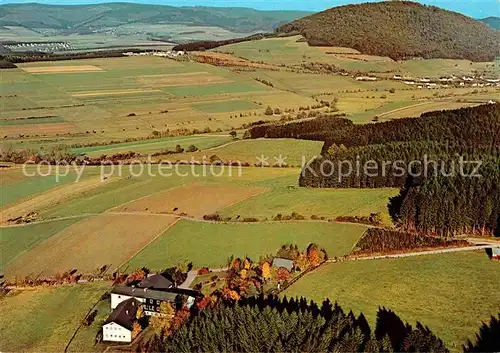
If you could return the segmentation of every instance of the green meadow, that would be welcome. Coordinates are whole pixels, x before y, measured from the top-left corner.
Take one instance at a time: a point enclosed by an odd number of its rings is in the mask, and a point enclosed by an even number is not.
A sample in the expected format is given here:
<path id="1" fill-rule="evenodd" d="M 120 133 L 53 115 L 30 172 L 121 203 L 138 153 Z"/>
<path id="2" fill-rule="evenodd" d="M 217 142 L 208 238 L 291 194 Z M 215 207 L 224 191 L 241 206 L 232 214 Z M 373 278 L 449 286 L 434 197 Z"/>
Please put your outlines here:
<path id="1" fill-rule="evenodd" d="M 363 313 L 370 323 L 374 324 L 378 307 L 384 307 L 392 310 L 404 320 L 414 325 L 418 321 L 427 326 L 439 337 L 443 339 L 452 351 L 460 351 L 461 346 L 468 339 L 473 339 L 483 321 L 489 321 L 490 315 L 498 313 L 500 305 L 500 281 L 496 280 L 500 267 L 500 263 L 489 260 L 484 251 L 478 251 L 413 257 L 409 258 L 357 261 L 328 264 L 305 276 L 282 294 L 289 297 L 302 296 L 319 302 L 327 298 L 340 304 L 343 308 L 353 310 L 355 314 Z"/>
<path id="2" fill-rule="evenodd" d="M 296 244 L 303 250 L 311 243 L 316 243 L 325 248 L 329 256 L 341 256 L 349 253 L 351 249 L 366 228 L 361 225 L 330 223 L 284 222 L 274 222 L 254 224 L 239 224 L 235 223 L 219 224 L 182 220 L 174 226 L 131 260 L 127 265 L 131 268 L 139 268 L 143 266 L 156 270 L 176 265 L 185 261 L 192 262 L 195 267 L 207 266 L 211 268 L 226 267 L 229 256 L 242 257 L 247 256 L 256 261 L 262 256 L 275 253 L 283 244 Z"/>
<path id="3" fill-rule="evenodd" d="M 1 342 L 2 350 L 9 351 L 39 352 L 44 351 L 60 352 L 64 351 L 74 333 L 87 313 L 106 291 L 110 289 L 110 283 L 104 282 L 95 282 L 86 284 L 68 285 L 57 287 L 38 288 L 17 293 L 13 293 L 2 299 L 2 303 L 4 310 L 0 310 L 0 325 L 2 329 Z M 88 339 L 79 343 L 80 337 L 76 339 L 75 346 L 80 344 L 87 351 L 91 350 L 94 338 L 103 321 L 99 320 L 87 330 L 93 332 L 85 332 Z M 109 302 L 106 300 L 107 308 L 101 305 L 98 309 L 98 317 L 106 316 L 109 312 Z"/>

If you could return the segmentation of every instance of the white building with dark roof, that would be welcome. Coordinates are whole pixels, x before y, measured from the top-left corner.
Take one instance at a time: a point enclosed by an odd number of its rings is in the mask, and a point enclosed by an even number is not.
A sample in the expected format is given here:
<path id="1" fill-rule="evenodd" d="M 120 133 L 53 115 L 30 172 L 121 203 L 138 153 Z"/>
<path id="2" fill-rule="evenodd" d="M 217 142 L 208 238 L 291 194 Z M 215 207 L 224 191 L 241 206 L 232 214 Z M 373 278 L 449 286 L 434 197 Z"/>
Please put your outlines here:
<path id="1" fill-rule="evenodd" d="M 103 341 L 131 343 L 132 339 L 132 335 L 133 325 L 136 320 L 136 316 L 137 310 L 141 304 L 140 302 L 132 298 L 119 303 L 105 322 L 102 328 L 103 334 Z"/>

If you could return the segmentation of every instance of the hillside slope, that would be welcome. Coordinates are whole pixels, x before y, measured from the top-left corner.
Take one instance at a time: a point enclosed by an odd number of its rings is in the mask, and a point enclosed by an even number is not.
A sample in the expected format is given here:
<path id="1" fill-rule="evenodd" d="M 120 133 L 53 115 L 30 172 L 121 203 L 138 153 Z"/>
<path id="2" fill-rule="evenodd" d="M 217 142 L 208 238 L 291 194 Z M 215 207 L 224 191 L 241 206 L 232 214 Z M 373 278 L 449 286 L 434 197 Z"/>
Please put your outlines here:
<path id="1" fill-rule="evenodd" d="M 71 32 L 76 32 L 135 23 L 150 24 L 178 24 L 215 26 L 241 32 L 272 31 L 279 26 L 311 13 L 303 11 L 261 11 L 245 8 L 188 7 L 179 7 L 125 3 L 113 3 L 94 5 L 75 5 L 69 6 L 32 4 L 10 4 L 0 6 L 0 26 L 21 26 L 29 28 L 35 28 L 67 30 Z"/>
<path id="2" fill-rule="evenodd" d="M 404 1 L 391 2 L 369 3 L 336 7 L 298 20 L 278 28 L 277 32 L 299 32 L 305 36 L 310 45 L 340 46 L 354 48 L 364 53 L 384 56 L 388 56 L 394 59 L 401 59 L 410 57 L 468 59 L 475 61 L 489 61 L 500 54 L 500 31 L 496 31 L 487 25 L 460 14 L 435 7 L 421 5 L 417 3 Z"/>
<path id="3" fill-rule="evenodd" d="M 495 29 L 500 30 L 500 17 L 489 17 L 481 19 L 479 21 L 487 24 L 491 27 Z"/>

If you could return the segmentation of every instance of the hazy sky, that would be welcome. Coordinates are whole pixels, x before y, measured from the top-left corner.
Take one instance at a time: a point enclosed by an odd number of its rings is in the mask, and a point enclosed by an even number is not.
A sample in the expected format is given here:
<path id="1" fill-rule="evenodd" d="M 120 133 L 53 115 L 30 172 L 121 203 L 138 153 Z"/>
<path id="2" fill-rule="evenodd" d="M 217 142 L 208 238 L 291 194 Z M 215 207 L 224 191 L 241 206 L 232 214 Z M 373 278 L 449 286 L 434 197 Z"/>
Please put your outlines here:
<path id="1" fill-rule="evenodd" d="M 141 3 L 160 4 L 176 6 L 221 6 L 248 7 L 265 10 L 279 10 L 283 9 L 294 10 L 298 10 L 319 11 L 324 9 L 349 3 L 359 3 L 368 1 L 366 0 L 266 0 L 119 0 L 118 2 L 132 2 Z M 463 13 L 469 16 L 477 18 L 491 16 L 496 16 L 500 17 L 500 0 L 419 0 L 419 2 Z M 50 4 L 62 4 L 66 5 L 114 2 L 107 0 L 40 0 L 36 1 L 32 0 L 0 0 L 0 4 L 13 3 L 25 3 L 36 2 Z"/>

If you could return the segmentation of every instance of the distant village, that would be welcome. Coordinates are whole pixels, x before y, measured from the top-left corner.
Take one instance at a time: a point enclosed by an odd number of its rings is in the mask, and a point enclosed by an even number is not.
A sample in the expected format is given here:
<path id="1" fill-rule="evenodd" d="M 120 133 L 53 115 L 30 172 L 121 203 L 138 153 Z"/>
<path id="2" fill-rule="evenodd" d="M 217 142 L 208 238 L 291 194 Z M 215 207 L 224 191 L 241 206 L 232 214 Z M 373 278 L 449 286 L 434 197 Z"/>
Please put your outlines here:
<path id="1" fill-rule="evenodd" d="M 66 42 L 31 42 L 29 43 L 23 43 L 3 44 L 4 47 L 12 51 L 24 51 L 40 52 L 49 53 L 61 51 L 68 51 L 76 49 L 72 45 Z"/>
<path id="2" fill-rule="evenodd" d="M 150 55 L 154 56 L 171 58 L 175 58 L 186 55 L 186 51 L 160 51 L 158 52 L 124 52 L 123 55 L 126 56 L 146 56 Z"/>
<path id="3" fill-rule="evenodd" d="M 444 76 L 437 79 L 433 79 L 425 77 L 423 78 L 417 78 L 409 76 L 394 75 L 391 79 L 396 81 L 400 81 L 407 85 L 416 87 L 419 89 L 432 89 L 452 87 L 500 87 L 500 78 L 492 78 L 481 76 Z M 375 81 L 380 80 L 380 78 L 372 76 L 358 76 L 354 78 L 358 81 Z"/>

